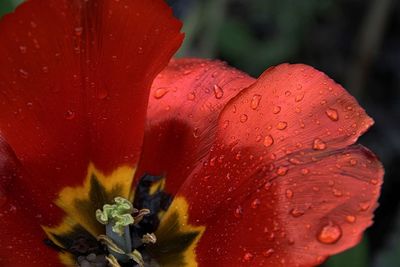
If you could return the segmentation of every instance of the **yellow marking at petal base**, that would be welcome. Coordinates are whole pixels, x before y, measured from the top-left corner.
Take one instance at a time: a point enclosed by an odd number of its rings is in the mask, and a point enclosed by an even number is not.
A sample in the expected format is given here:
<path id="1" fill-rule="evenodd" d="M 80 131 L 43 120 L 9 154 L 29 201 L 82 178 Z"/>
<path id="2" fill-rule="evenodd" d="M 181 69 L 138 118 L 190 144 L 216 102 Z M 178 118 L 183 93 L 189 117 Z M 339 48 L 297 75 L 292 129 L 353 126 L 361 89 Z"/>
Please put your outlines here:
<path id="1" fill-rule="evenodd" d="M 161 221 L 158 229 L 155 234 L 157 238 L 163 238 L 156 233 L 169 233 L 168 228 L 171 226 L 166 223 L 177 214 L 178 216 L 178 222 L 179 229 L 177 233 L 174 233 L 174 235 L 184 234 L 194 232 L 198 232 L 198 234 L 190 245 L 183 254 L 185 267 L 197 267 L 198 265 L 196 258 L 196 254 L 195 250 L 199 241 L 201 238 L 206 228 L 205 226 L 201 226 L 191 225 L 188 221 L 189 214 L 188 213 L 188 208 L 189 206 L 185 198 L 180 196 L 176 196 L 168 209 L 165 213 Z M 164 267 L 177 267 L 174 263 L 162 265 Z"/>
<path id="2" fill-rule="evenodd" d="M 107 193 L 107 195 L 110 194 L 109 198 L 113 199 L 115 197 L 119 196 L 130 199 L 132 198 L 132 183 L 135 171 L 135 169 L 130 167 L 120 167 L 114 171 L 109 175 L 105 175 L 92 164 L 90 164 L 88 168 L 87 176 L 82 187 L 69 187 L 65 188 L 60 192 L 59 197 L 56 201 L 57 205 L 64 210 L 67 216 L 71 217 L 79 224 L 95 237 L 103 233 L 98 230 L 105 228 L 97 222 L 95 215 L 87 214 L 84 210 L 79 208 L 75 203 L 89 201 L 89 196 L 91 188 L 91 179 L 94 175 L 97 180 Z M 112 196 L 112 191 L 119 188 L 118 195 Z M 100 208 L 101 206 L 108 203 L 100 203 Z M 93 218 L 88 219 L 91 215 Z"/>
<path id="3" fill-rule="evenodd" d="M 65 246 L 59 242 L 55 237 L 54 239 L 54 235 L 64 235 L 68 234 L 73 233 L 74 229 L 74 228 L 78 226 L 76 222 L 73 221 L 70 217 L 66 217 L 60 225 L 54 228 L 43 226 L 42 227 L 49 239 L 57 245 L 61 247 Z M 60 252 L 59 255 L 60 261 L 66 266 L 76 266 L 76 262 L 75 258 L 72 254 L 65 252 Z"/>
<path id="4" fill-rule="evenodd" d="M 66 266 L 72 266 L 76 267 L 77 265 L 76 261 L 75 256 L 69 253 L 59 253 L 59 257 L 61 262 Z"/>
<path id="5" fill-rule="evenodd" d="M 158 191 L 163 191 L 165 187 L 166 180 L 165 177 L 161 179 L 160 180 L 153 183 L 150 187 L 149 194 L 152 195 L 156 193 Z"/>

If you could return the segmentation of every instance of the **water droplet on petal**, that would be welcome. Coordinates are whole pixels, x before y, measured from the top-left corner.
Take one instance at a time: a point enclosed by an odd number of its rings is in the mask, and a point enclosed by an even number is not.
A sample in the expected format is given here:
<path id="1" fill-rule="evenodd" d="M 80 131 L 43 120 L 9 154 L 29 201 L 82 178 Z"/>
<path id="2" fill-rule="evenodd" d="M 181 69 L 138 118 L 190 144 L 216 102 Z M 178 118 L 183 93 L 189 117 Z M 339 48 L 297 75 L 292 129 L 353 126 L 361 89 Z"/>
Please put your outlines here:
<path id="1" fill-rule="evenodd" d="M 244 123 L 245 122 L 248 120 L 248 116 L 246 114 L 242 114 L 240 117 L 240 122 Z"/>
<path id="2" fill-rule="evenodd" d="M 97 94 L 97 98 L 101 100 L 105 99 L 108 95 L 108 91 L 104 89 L 99 89 L 98 93 Z"/>
<path id="3" fill-rule="evenodd" d="M 239 206 L 235 209 L 234 214 L 234 215 L 236 218 L 240 218 L 242 216 L 243 210 L 241 206 Z"/>
<path id="4" fill-rule="evenodd" d="M 342 230 L 339 225 L 337 225 L 331 222 L 328 223 L 328 224 L 322 227 L 317 235 L 317 240 L 325 244 L 333 244 L 335 243 L 341 238 L 342 234 Z"/>
<path id="5" fill-rule="evenodd" d="M 322 150 L 326 149 L 327 146 L 326 143 L 319 138 L 315 138 L 317 139 L 314 139 L 313 144 L 313 149 L 316 150 Z"/>
<path id="6" fill-rule="evenodd" d="M 258 208 L 261 202 L 259 199 L 254 199 L 251 204 L 251 207 L 254 209 Z"/>
<path id="7" fill-rule="evenodd" d="M 303 175 L 307 175 L 309 173 L 309 169 L 305 168 L 304 167 L 301 171 L 301 172 Z"/>
<path id="8" fill-rule="evenodd" d="M 377 185 L 379 182 L 379 180 L 377 179 L 371 179 L 370 182 L 372 185 Z"/>
<path id="9" fill-rule="evenodd" d="M 78 36 L 81 36 L 83 31 L 83 28 L 81 27 L 77 27 L 73 30 L 75 30 L 75 34 Z"/>
<path id="10" fill-rule="evenodd" d="M 287 128 L 287 123 L 282 121 L 281 122 L 277 122 L 279 123 L 276 125 L 276 127 L 278 130 L 283 130 Z"/>
<path id="11" fill-rule="evenodd" d="M 169 92 L 168 89 L 164 88 L 160 88 L 156 90 L 153 95 L 155 97 L 153 98 L 160 99 L 164 96 Z"/>
<path id="12" fill-rule="evenodd" d="M 279 166 L 276 172 L 279 176 L 283 176 L 287 174 L 288 170 L 288 168 L 284 166 L 280 166 L 280 168 Z"/>
<path id="13" fill-rule="evenodd" d="M 338 114 L 337 110 L 330 108 L 325 111 L 327 112 L 325 112 L 328 117 L 333 121 L 338 121 Z"/>
<path id="14" fill-rule="evenodd" d="M 274 106 L 272 111 L 274 114 L 278 114 L 281 110 L 281 107 L 279 106 Z"/>
<path id="15" fill-rule="evenodd" d="M 268 249 L 261 253 L 264 255 L 262 256 L 269 257 L 275 252 L 274 249 L 270 248 L 271 249 Z"/>
<path id="16" fill-rule="evenodd" d="M 253 260 L 254 256 L 252 253 L 247 252 L 243 257 L 243 261 L 248 262 L 252 260 Z"/>
<path id="17" fill-rule="evenodd" d="M 65 114 L 65 118 L 68 120 L 71 120 L 75 118 L 75 112 L 71 110 L 67 110 Z"/>
<path id="18" fill-rule="evenodd" d="M 214 90 L 214 94 L 217 99 L 221 99 L 223 97 L 224 93 L 223 89 L 219 86 L 215 84 L 213 90 Z"/>
<path id="19" fill-rule="evenodd" d="M 272 185 L 272 183 L 270 182 L 268 182 L 264 184 L 264 189 L 267 191 L 269 191 Z"/>
<path id="20" fill-rule="evenodd" d="M 294 217 L 296 218 L 301 216 L 305 214 L 305 211 L 297 208 L 293 208 L 292 210 L 291 208 L 290 214 Z"/>
<path id="21" fill-rule="evenodd" d="M 20 52 L 24 54 L 27 52 L 27 47 L 25 46 L 19 46 Z"/>
<path id="22" fill-rule="evenodd" d="M 29 77 L 29 73 L 25 70 L 23 69 L 19 69 L 20 76 L 23 78 L 25 78 L 25 79 Z"/>
<path id="23" fill-rule="evenodd" d="M 286 191 L 286 197 L 289 199 L 293 198 L 294 193 L 293 192 L 292 190 L 288 189 Z"/>
<path id="24" fill-rule="evenodd" d="M 355 166 L 357 164 L 357 160 L 355 159 L 351 159 L 350 161 L 350 165 Z"/>
<path id="25" fill-rule="evenodd" d="M 256 110 L 258 108 L 260 101 L 262 97 L 261 95 L 257 94 L 255 94 L 252 98 L 251 103 L 250 105 L 252 109 Z"/>
<path id="26" fill-rule="evenodd" d="M 345 218 L 348 223 L 354 223 L 356 221 L 356 217 L 352 215 L 347 215 Z"/>
<path id="27" fill-rule="evenodd" d="M 230 122 L 229 120 L 225 120 L 222 126 L 223 128 L 224 129 L 225 129 L 229 126 Z"/>
<path id="28" fill-rule="evenodd" d="M 264 143 L 263 143 L 265 147 L 270 147 L 274 142 L 274 140 L 272 136 L 271 135 L 267 135 L 264 139 Z"/>
<path id="29" fill-rule="evenodd" d="M 300 94 L 295 97 L 295 102 L 299 102 L 303 100 L 304 98 L 304 92 Z"/>
<path id="30" fill-rule="evenodd" d="M 367 211 L 370 207 L 370 203 L 368 202 L 363 202 L 359 204 L 360 210 L 361 211 Z"/>
<path id="31" fill-rule="evenodd" d="M 187 95 L 187 99 L 191 101 L 195 100 L 196 96 L 195 97 L 195 93 L 192 92 Z"/>

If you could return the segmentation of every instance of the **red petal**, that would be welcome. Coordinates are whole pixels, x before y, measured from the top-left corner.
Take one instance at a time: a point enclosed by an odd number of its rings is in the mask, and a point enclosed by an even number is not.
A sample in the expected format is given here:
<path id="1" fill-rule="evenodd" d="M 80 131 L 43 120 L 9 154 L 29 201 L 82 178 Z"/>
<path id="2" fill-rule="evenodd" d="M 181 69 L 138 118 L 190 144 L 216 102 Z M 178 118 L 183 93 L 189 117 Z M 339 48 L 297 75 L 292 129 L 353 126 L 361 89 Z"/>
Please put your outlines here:
<path id="1" fill-rule="evenodd" d="M 149 103 L 147 124 L 142 155 L 137 174 L 139 178 L 144 172 L 158 175 L 167 173 L 167 191 L 174 194 L 199 160 L 207 154 L 216 133 L 218 116 L 220 112 L 228 101 L 237 94 L 239 90 L 247 87 L 254 82 L 254 79 L 232 68 L 227 67 L 223 62 L 198 59 L 181 59 L 171 61 L 167 68 L 155 79 L 152 88 Z"/>
<path id="2" fill-rule="evenodd" d="M 123 164 L 135 165 L 142 140 L 149 89 L 153 78 L 166 64 L 181 42 L 182 37 L 179 33 L 180 23 L 172 17 L 171 12 L 163 1 L 121 0 L 88 1 L 78 0 L 69 1 L 47 0 L 35 0 L 21 5 L 14 14 L 4 17 L 0 24 L 0 118 L 1 130 L 31 179 L 26 176 L 22 176 L 24 186 L 29 189 L 28 202 L 34 202 L 42 210 L 47 210 L 61 188 L 67 185 L 81 184 L 86 175 L 89 161 L 102 171 L 108 172 Z M 18 194 L 18 187 L 13 194 Z"/>
<path id="3" fill-rule="evenodd" d="M 49 253 L 49 248 L 43 244 L 43 231 L 37 221 L 39 219 L 35 213 L 34 205 L 27 207 L 20 206 L 14 199 L 7 199 L 8 191 L 7 191 L 14 182 L 21 170 L 18 161 L 9 146 L 4 141 L 0 135 L 0 226 L 0 238 L 1 242 L 0 257 L 0 266 L 14 267 L 24 266 L 28 261 L 30 266 L 60 266 L 60 262 L 56 253 Z M 24 186 L 18 185 L 22 190 Z"/>
<path id="4" fill-rule="evenodd" d="M 65 266 L 62 265 L 58 256 L 54 251 L 44 244 L 43 237 L 43 230 L 36 221 L 36 219 L 29 216 L 34 215 L 29 210 L 29 208 L 19 206 L 18 203 L 9 201 L 0 208 L 0 235 L 1 239 L 0 262 L 0 266 L 11 267 L 17 267 L 26 266 L 39 267 L 46 266 L 50 267 Z"/>
<path id="5" fill-rule="evenodd" d="M 331 245 L 326 249 L 319 249 L 321 243 L 317 241 L 315 234 L 316 229 L 328 223 L 329 216 L 336 216 L 333 210 L 354 212 L 354 203 L 369 200 L 371 207 L 375 206 L 382 177 L 382 169 L 378 161 L 363 150 L 350 149 L 349 153 L 362 163 L 368 163 L 367 168 L 361 165 L 340 169 L 333 168 L 336 164 L 344 162 L 344 157 L 336 158 L 335 155 L 340 155 L 345 147 L 354 143 L 361 134 L 372 124 L 372 120 L 349 94 L 325 75 L 308 66 L 284 64 L 270 69 L 253 85 L 231 100 L 220 116 L 216 140 L 208 155 L 188 177 L 178 193 L 189 201 L 190 208 L 189 217 L 192 223 L 209 226 L 198 250 L 200 260 L 208 261 L 210 259 L 229 265 L 229 257 L 207 255 L 208 251 L 218 251 L 218 246 L 211 250 L 213 239 L 219 239 L 220 251 L 224 255 L 223 248 L 229 244 L 235 244 L 232 255 L 238 255 L 236 250 L 237 244 L 244 244 L 240 247 L 247 258 L 252 259 L 247 249 L 257 249 L 258 256 L 265 247 L 266 240 L 260 237 L 260 227 L 273 227 L 277 223 L 280 229 L 290 225 L 291 229 L 285 229 L 285 239 L 301 238 L 296 233 L 303 234 L 307 233 L 311 238 L 303 240 L 308 244 L 299 242 L 292 249 L 306 254 L 305 245 L 309 247 L 308 254 L 314 256 L 312 260 L 305 255 L 302 259 L 278 239 L 279 243 L 273 243 L 280 252 L 280 259 L 290 260 L 298 257 L 300 266 L 311 266 L 318 256 L 326 256 L 348 248 L 356 243 L 360 234 L 369 224 L 373 209 L 368 209 L 361 217 L 356 225 L 354 235 L 350 235 L 343 225 L 344 221 L 333 221 L 342 228 L 343 235 L 335 250 Z M 310 218 L 298 220 L 288 213 L 291 209 L 285 194 L 294 185 L 300 190 L 307 191 L 306 196 L 300 194 L 295 198 L 299 206 L 321 204 L 321 208 L 326 208 L 327 218 L 322 216 L 323 210 L 309 210 Z M 325 196 L 329 185 L 326 176 L 330 176 L 341 185 L 338 190 L 351 194 L 342 198 Z M 254 201 L 254 207 L 266 205 L 256 213 L 243 211 Z M 321 190 L 308 196 L 310 185 L 321 185 Z M 241 241 L 230 235 L 230 230 L 236 235 L 243 232 L 242 239 L 248 236 L 248 241 Z M 314 175 L 308 181 L 302 177 L 302 172 L 313 171 Z M 270 191 L 264 189 L 273 179 L 278 187 Z M 309 229 L 304 230 L 304 225 L 315 219 Z M 244 218 L 237 224 L 235 214 Z M 372 185 L 366 185 L 371 178 Z M 329 227 L 326 233 L 332 233 Z M 276 257 L 270 263 L 275 264 Z M 302 211 L 293 210 L 295 214 Z M 328 203 L 320 202 L 327 199 Z"/>
<path id="6" fill-rule="evenodd" d="M 323 155 L 315 162 L 310 162 L 291 167 L 285 176 L 278 176 L 264 186 L 250 194 L 246 193 L 246 187 L 239 190 L 225 208 L 221 207 L 207 223 L 206 231 L 197 248 L 197 258 L 201 266 L 241 266 L 246 263 L 252 266 L 312 266 L 320 264 L 330 255 L 340 252 L 358 243 L 364 230 L 372 223 L 372 213 L 375 209 L 383 174 L 383 170 L 378 160 L 367 150 L 361 147 L 354 147 Z"/>

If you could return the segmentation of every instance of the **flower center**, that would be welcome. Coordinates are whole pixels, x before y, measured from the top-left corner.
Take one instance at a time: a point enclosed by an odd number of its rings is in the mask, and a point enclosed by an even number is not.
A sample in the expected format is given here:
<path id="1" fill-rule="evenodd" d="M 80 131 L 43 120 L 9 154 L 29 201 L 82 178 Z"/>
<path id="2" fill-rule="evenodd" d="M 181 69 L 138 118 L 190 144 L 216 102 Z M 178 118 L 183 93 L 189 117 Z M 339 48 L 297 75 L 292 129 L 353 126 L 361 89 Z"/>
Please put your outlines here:
<path id="1" fill-rule="evenodd" d="M 172 197 L 163 191 L 163 179 L 159 176 L 144 175 L 140 180 L 136 188 L 133 202 L 123 197 L 114 197 L 112 203 L 106 203 L 93 214 L 88 214 L 85 216 L 92 216 L 96 218 L 98 223 L 104 225 L 104 233 L 97 236 L 93 236 L 82 229 L 78 228 L 64 236 L 56 236 L 57 243 L 61 243 L 62 247 L 49 239 L 44 240 L 46 244 L 62 252 L 66 252 L 74 255 L 75 261 L 79 266 L 84 267 L 96 266 L 101 267 L 109 266 L 116 267 L 128 267 L 159 266 L 148 251 L 157 241 L 155 233 L 160 223 L 159 214 L 166 211 L 171 203 Z"/>

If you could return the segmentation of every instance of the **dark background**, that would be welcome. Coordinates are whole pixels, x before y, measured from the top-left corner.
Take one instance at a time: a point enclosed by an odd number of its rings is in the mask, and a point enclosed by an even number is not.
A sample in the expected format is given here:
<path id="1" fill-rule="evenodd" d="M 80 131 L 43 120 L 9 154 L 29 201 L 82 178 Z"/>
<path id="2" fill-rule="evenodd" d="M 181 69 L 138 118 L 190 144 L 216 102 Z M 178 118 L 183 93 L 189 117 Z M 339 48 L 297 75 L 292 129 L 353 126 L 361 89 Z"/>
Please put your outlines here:
<path id="1" fill-rule="evenodd" d="M 309 64 L 321 70 L 340 83 L 354 95 L 376 122 L 372 129 L 358 141 L 373 150 L 380 158 L 384 164 L 386 172 L 379 208 L 376 212 L 375 223 L 367 232 L 362 243 L 353 249 L 331 258 L 324 266 L 329 267 L 400 267 L 400 167 L 400 141 L 400 0 L 168 0 L 176 15 L 184 21 L 185 43 L 177 55 L 221 59 L 257 78 L 269 66 L 285 62 Z M 0 16 L 14 8 L 22 0 L 0 0 Z"/>

